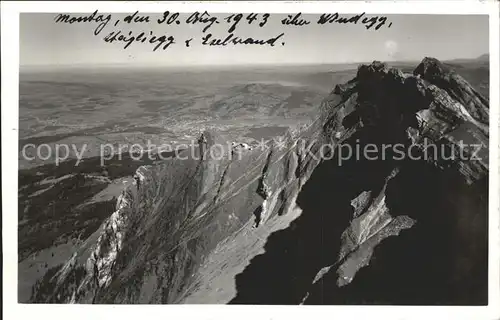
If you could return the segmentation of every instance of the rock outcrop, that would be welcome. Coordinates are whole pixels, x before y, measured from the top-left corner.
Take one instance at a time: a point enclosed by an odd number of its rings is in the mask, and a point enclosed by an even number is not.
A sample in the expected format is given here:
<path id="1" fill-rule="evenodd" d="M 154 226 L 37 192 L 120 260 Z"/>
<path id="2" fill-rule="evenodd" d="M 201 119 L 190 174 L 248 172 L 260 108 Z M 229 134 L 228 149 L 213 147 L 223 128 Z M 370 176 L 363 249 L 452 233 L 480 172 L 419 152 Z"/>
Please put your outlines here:
<path id="1" fill-rule="evenodd" d="M 303 212 L 287 229 L 273 233 L 267 240 L 264 253 L 254 257 L 243 271 L 236 276 L 236 294 L 231 301 L 216 301 L 222 303 L 261 303 L 266 304 L 407 303 L 484 304 L 487 288 L 487 256 L 488 102 L 462 78 L 435 59 L 425 58 L 411 75 L 378 62 L 360 66 L 355 78 L 347 83 L 337 85 L 321 106 L 318 117 L 309 125 L 262 146 L 242 147 L 245 152 L 234 152 L 235 146 L 213 132 L 202 133 L 197 149 L 183 151 L 176 157 L 156 166 L 141 167 L 136 174 L 136 183 L 122 193 L 115 212 L 105 223 L 97 239 L 89 239 L 62 268 L 35 288 L 32 300 L 38 302 L 115 303 L 182 303 L 185 296 L 196 290 L 195 276 L 212 252 L 224 246 L 227 239 L 247 228 L 261 228 L 272 220 L 284 219 L 297 204 Z M 367 146 L 378 147 L 378 152 L 365 153 Z"/>
<path id="2" fill-rule="evenodd" d="M 423 59 L 422 63 L 415 69 L 414 74 L 444 90 L 456 101 L 463 105 L 472 116 L 479 121 L 485 124 L 489 124 L 489 102 L 472 87 L 468 84 L 466 80 L 448 67 L 444 65 L 436 59 L 427 57 Z"/>

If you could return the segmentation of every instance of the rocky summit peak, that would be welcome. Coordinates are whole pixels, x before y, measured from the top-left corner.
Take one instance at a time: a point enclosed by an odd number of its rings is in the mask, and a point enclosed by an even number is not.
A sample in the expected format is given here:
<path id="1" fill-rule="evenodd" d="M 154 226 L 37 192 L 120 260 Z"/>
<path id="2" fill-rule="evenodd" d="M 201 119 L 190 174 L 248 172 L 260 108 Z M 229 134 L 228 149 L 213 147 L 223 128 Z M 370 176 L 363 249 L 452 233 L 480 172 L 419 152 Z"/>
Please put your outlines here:
<path id="1" fill-rule="evenodd" d="M 332 92 L 346 99 L 354 93 L 358 94 L 358 103 L 371 105 L 375 108 L 391 109 L 395 112 L 417 112 L 421 110 L 432 108 L 442 115 L 446 113 L 453 118 L 460 118 L 479 122 L 478 126 L 484 130 L 489 118 L 489 101 L 480 94 L 462 77 L 445 64 L 435 58 L 425 57 L 411 73 L 405 73 L 397 68 L 389 67 L 384 63 L 377 61 L 359 67 L 356 77 L 347 83 L 337 85 Z"/>
<path id="2" fill-rule="evenodd" d="M 425 57 L 422 61 L 415 69 L 413 73 L 414 75 L 418 76 L 448 93 L 451 98 L 462 104 L 472 117 L 483 124 L 487 124 L 489 121 L 489 101 L 474 88 L 461 76 L 450 67 L 434 58 Z"/>
<path id="3" fill-rule="evenodd" d="M 439 76 L 449 72 L 449 68 L 445 67 L 443 63 L 437 59 L 432 57 L 425 57 L 421 62 L 415 69 L 413 73 L 415 75 L 419 75 L 423 78 L 430 78 Z"/>
<path id="4" fill-rule="evenodd" d="M 388 69 L 388 68 L 387 64 L 379 61 L 373 61 L 372 63 L 368 65 L 364 65 L 364 64 L 359 67 L 358 70 L 356 77 L 359 81 L 363 81 L 364 79 L 372 77 L 377 75 L 386 74 Z"/>

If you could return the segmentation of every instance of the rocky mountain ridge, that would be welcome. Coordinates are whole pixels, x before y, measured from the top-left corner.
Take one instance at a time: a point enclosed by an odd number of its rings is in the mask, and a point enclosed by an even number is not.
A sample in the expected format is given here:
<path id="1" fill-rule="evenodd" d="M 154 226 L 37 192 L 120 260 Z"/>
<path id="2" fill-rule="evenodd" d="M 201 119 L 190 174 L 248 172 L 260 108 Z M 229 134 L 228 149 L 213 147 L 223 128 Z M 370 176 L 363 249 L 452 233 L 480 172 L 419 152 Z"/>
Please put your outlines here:
<path id="1" fill-rule="evenodd" d="M 360 66 L 355 78 L 345 84 L 339 84 L 323 102 L 317 119 L 307 126 L 269 143 L 266 148 L 243 148 L 236 157 L 222 135 L 214 132 L 204 132 L 197 149 L 183 151 L 178 156 L 159 165 L 139 167 L 134 184 L 122 192 L 113 214 L 106 220 L 99 235 L 90 237 L 64 265 L 49 272 L 33 289 L 32 302 L 95 303 L 183 303 L 209 282 L 217 282 L 217 277 L 205 276 L 207 262 L 213 253 L 231 247 L 227 242 L 244 230 L 255 230 L 287 217 L 295 210 L 303 211 L 286 229 L 274 232 L 267 238 L 264 253 L 254 256 L 243 271 L 235 275 L 235 293 L 230 300 L 219 299 L 216 292 L 210 294 L 214 303 L 254 303 L 273 304 L 400 303 L 436 301 L 447 304 L 484 303 L 487 285 L 487 256 L 488 102 L 461 77 L 435 59 L 425 58 L 411 75 L 378 62 Z M 397 158 L 394 149 L 390 149 L 385 159 L 346 158 L 340 166 L 338 146 L 399 145 L 408 153 L 411 146 L 417 155 L 427 155 L 428 142 L 445 150 L 447 155 L 469 155 L 466 160 L 439 155 L 419 159 Z M 403 289 L 400 281 L 390 281 L 403 261 L 411 278 Z M 407 252 L 420 246 L 427 248 L 408 258 L 399 251 Z M 230 272 L 227 260 L 212 267 Z M 379 292 L 384 285 L 394 289 L 392 293 Z M 425 295 L 415 285 L 433 291 Z M 475 152 L 481 156 L 479 160 L 469 160 Z M 407 265 L 418 260 L 421 268 Z M 409 247 L 399 247 L 399 238 Z M 478 153 L 471 145 L 482 145 Z M 215 145 L 228 146 L 214 149 Z"/>

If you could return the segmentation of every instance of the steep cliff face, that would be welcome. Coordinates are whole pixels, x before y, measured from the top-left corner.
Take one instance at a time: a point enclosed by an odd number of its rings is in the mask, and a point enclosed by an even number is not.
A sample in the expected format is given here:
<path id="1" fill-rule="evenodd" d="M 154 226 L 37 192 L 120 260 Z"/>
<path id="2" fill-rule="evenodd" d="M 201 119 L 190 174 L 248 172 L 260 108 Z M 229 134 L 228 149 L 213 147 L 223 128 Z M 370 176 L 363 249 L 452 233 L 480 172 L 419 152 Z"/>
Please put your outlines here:
<path id="1" fill-rule="evenodd" d="M 267 241 L 264 254 L 255 257 L 244 271 L 236 277 L 238 293 L 231 303 L 306 304 L 487 304 L 487 226 L 488 126 L 470 113 L 470 105 L 465 106 L 451 97 L 448 92 L 417 75 L 405 74 L 378 62 L 359 67 L 356 78 L 335 88 L 334 94 L 325 101 L 325 109 L 330 111 L 322 129 L 334 144 L 343 143 L 333 157 L 318 164 L 297 197 L 297 203 L 303 213 L 286 229 L 272 234 Z M 455 92 L 472 92 L 471 86 L 463 80 Z M 425 58 L 417 70 L 433 62 L 440 69 L 440 62 Z M 474 106 L 475 111 L 489 108 L 484 104 Z M 356 150 L 374 149 L 376 154 Z M 472 157 L 479 147 L 481 156 Z"/>
<path id="2" fill-rule="evenodd" d="M 299 133 L 291 132 L 279 142 L 271 142 L 265 147 L 250 150 L 234 147 L 221 136 L 207 132 L 200 137 L 200 144 L 195 148 L 182 151 L 176 159 L 171 159 L 158 166 L 143 166 L 136 172 L 134 184 L 122 192 L 115 211 L 103 226 L 99 238 L 83 246 L 51 280 L 58 285 L 47 293 L 42 287 L 35 290 L 34 301 L 116 303 L 175 303 L 183 291 L 191 285 L 192 276 L 201 263 L 219 243 L 232 234 L 246 228 L 255 228 L 276 216 L 285 214 L 294 204 L 294 198 L 316 164 L 317 160 L 311 159 L 298 145 L 299 136 L 305 132 L 320 132 L 312 126 Z M 309 138 L 320 135 L 312 133 Z M 73 285 L 74 277 L 77 283 Z"/>
<path id="3" fill-rule="evenodd" d="M 209 282 L 215 282 L 223 275 L 200 276 L 211 260 L 212 269 L 228 269 L 228 261 L 214 261 L 217 252 L 231 250 L 238 236 L 249 230 L 258 230 L 284 219 L 298 207 L 303 212 L 286 229 L 272 233 L 267 239 L 263 254 L 236 252 L 225 255 L 227 259 L 251 259 L 247 267 L 235 277 L 235 293 L 230 297 L 211 292 L 209 302 L 284 304 L 311 303 L 431 303 L 484 303 L 487 289 L 487 250 L 488 102 L 462 78 L 435 59 L 425 58 L 411 75 L 377 62 L 361 66 L 354 80 L 337 86 L 322 104 L 318 118 L 309 125 L 265 146 L 237 148 L 216 133 L 205 132 L 196 148 L 187 150 L 157 166 L 144 166 L 137 171 L 134 184 L 122 193 L 112 216 L 105 222 L 97 239 L 89 238 L 66 264 L 35 287 L 32 300 L 38 302 L 115 303 L 180 303 L 197 301 L 189 298 Z M 369 155 L 360 151 L 369 146 L 378 146 L 378 151 Z M 389 294 L 383 285 L 392 289 Z"/>

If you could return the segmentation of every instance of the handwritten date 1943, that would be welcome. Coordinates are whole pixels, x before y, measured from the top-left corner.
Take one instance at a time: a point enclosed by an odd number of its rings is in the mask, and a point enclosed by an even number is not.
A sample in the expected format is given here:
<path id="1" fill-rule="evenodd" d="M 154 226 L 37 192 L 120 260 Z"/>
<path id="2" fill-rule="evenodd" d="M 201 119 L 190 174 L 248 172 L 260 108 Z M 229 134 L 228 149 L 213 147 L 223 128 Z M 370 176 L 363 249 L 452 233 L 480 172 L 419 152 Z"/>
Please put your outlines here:
<path id="1" fill-rule="evenodd" d="M 248 24 L 252 24 L 252 22 L 256 20 L 260 20 L 259 24 L 258 22 L 259 27 L 264 27 L 264 26 L 267 22 L 271 14 L 267 13 L 262 14 L 262 17 L 259 17 L 259 14 L 253 13 L 251 13 L 245 16 L 241 13 L 237 13 L 239 14 L 232 14 L 224 18 L 226 22 L 231 24 L 231 26 L 228 31 L 228 33 L 232 33 L 237 27 L 240 21 L 245 17 L 246 21 L 247 19 Z"/>
<path id="2" fill-rule="evenodd" d="M 246 14 L 240 13 L 233 13 L 221 19 L 223 21 L 230 25 L 228 33 L 235 31 L 241 21 L 245 21 L 245 19 L 248 24 L 252 24 L 255 20 L 256 25 L 257 23 L 259 27 L 264 27 L 270 17 L 270 13 L 265 13 L 261 14 L 253 13 Z M 205 32 L 209 29 L 215 24 L 220 24 L 218 17 L 210 15 L 207 11 L 203 12 L 204 13 L 196 12 L 192 13 L 185 21 L 186 24 L 204 24 L 205 26 L 202 31 Z M 165 12 L 161 22 L 158 19 L 158 23 L 162 23 L 166 21 L 169 21 L 165 15 Z M 173 19 L 172 17 L 169 18 Z M 168 17 L 168 11 L 167 14 Z"/>

